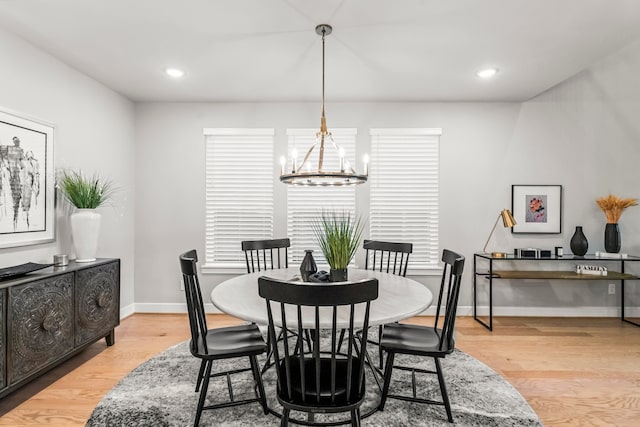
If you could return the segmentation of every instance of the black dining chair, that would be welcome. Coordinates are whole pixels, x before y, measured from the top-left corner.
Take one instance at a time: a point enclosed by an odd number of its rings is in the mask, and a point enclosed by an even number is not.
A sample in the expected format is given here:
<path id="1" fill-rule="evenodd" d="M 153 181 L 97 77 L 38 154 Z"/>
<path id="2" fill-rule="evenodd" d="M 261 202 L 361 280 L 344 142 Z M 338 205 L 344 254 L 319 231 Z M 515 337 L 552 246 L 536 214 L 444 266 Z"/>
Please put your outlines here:
<path id="1" fill-rule="evenodd" d="M 452 414 L 440 360 L 453 352 L 455 347 L 454 333 L 460 285 L 464 267 L 465 257 L 445 248 L 442 255 L 442 260 L 444 264 L 434 323 L 434 327 L 402 324 L 390 324 L 385 327 L 380 341 L 380 345 L 387 355 L 384 373 L 384 382 L 381 399 L 378 409 L 383 411 L 387 397 L 427 404 L 444 405 L 448 421 L 453 422 Z M 436 374 L 438 379 L 442 401 L 416 397 L 416 372 Z M 412 396 L 389 394 L 389 387 L 393 368 L 412 371 Z M 394 361 L 396 354 L 402 354 L 429 357 L 433 358 L 436 371 L 413 367 L 399 366 L 394 366 Z M 443 297 L 446 289 L 446 299 L 443 307 Z"/>
<path id="2" fill-rule="evenodd" d="M 258 280 L 259 295 L 266 299 L 270 340 L 276 360 L 277 388 L 277 399 L 283 407 L 281 426 L 288 426 L 291 410 L 305 412 L 310 414 L 350 412 L 352 426 L 360 426 L 360 407 L 365 397 L 365 364 L 366 340 L 369 318 L 370 302 L 378 297 L 378 280 L 372 279 L 342 284 L 293 283 L 261 276 Z M 348 317 L 346 353 L 339 352 L 337 343 L 339 330 L 345 325 L 338 325 L 338 318 Z M 312 351 L 305 351 L 300 338 L 304 328 L 316 331 Z M 330 321 L 330 335 L 326 338 L 318 332 L 321 328 L 321 315 Z M 354 329 L 362 325 L 364 337 L 359 348 Z M 280 344 L 275 340 L 275 325 L 282 326 L 283 338 Z M 305 425 L 323 425 L 314 423 L 312 414 Z M 297 331 L 295 335 L 289 333 L 289 329 Z M 319 348 L 323 341 L 323 350 Z"/>
<path id="3" fill-rule="evenodd" d="M 290 239 L 284 238 L 282 239 L 254 240 L 241 241 L 241 245 L 242 251 L 244 251 L 247 269 L 248 274 L 257 271 L 261 271 L 271 269 L 288 268 L 288 249 L 290 246 Z"/>
<path id="4" fill-rule="evenodd" d="M 288 268 L 288 249 L 290 246 L 290 238 L 283 238 L 281 239 L 249 240 L 241 241 L 241 248 L 245 255 L 246 264 L 248 273 L 284 268 Z M 267 346 L 268 350 L 267 359 L 262 371 L 263 373 L 271 366 L 270 363 L 272 356 L 271 347 L 269 343 L 270 336 L 267 336 Z M 309 331 L 304 332 L 310 341 Z M 281 338 L 281 332 L 278 336 L 279 341 Z"/>
<path id="5" fill-rule="evenodd" d="M 365 251 L 365 269 L 391 273 L 406 277 L 408 265 L 409 257 L 412 252 L 413 247 L 413 243 L 379 241 L 373 240 L 363 240 L 363 248 Z"/>
<path id="6" fill-rule="evenodd" d="M 191 340 L 189 346 L 191 354 L 201 360 L 195 391 L 200 393 L 195 419 L 194 426 L 198 427 L 203 410 L 216 409 L 256 402 L 260 403 L 266 415 L 268 411 L 265 394 L 257 360 L 257 356 L 266 351 L 266 344 L 257 326 L 252 324 L 212 329 L 208 329 L 206 317 L 199 280 L 197 274 L 197 254 L 194 249 L 180 255 L 179 259 L 184 283 L 191 335 Z M 230 375 L 251 370 L 253 377 L 255 398 L 235 400 Z M 204 405 L 211 377 L 226 376 L 229 396 L 229 401 L 206 406 Z M 249 359 L 250 367 L 241 367 L 226 371 L 211 373 L 214 360 L 245 357 Z"/>
<path id="7" fill-rule="evenodd" d="M 406 277 L 409 259 L 409 257 L 412 252 L 413 244 L 404 242 L 392 242 L 372 240 L 363 240 L 363 247 L 365 254 L 365 269 L 389 273 Z M 383 369 L 383 352 L 379 344 L 379 340 L 370 339 L 370 343 L 378 346 L 379 360 L 379 368 Z M 378 338 L 382 336 L 384 325 L 379 325 L 378 330 Z"/>

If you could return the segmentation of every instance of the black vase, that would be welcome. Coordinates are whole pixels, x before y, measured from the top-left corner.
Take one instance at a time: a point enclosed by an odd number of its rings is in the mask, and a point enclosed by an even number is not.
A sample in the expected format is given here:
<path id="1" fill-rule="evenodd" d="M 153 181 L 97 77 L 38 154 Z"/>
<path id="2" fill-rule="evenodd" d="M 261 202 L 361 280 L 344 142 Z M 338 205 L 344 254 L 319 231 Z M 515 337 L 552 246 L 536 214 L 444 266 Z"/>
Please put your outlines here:
<path id="1" fill-rule="evenodd" d="M 305 250 L 305 255 L 301 264 L 300 269 L 301 277 L 304 282 L 308 282 L 311 275 L 317 272 L 317 267 L 314 259 L 312 254 L 313 250 Z"/>
<path id="2" fill-rule="evenodd" d="M 606 252 L 611 253 L 618 253 L 621 248 L 621 239 L 620 234 L 619 227 L 617 223 L 607 223 L 605 227 L 604 240 L 604 244 Z"/>
<path id="3" fill-rule="evenodd" d="M 579 256 L 583 256 L 587 253 L 588 247 L 588 242 L 582 230 L 582 226 L 577 226 L 574 234 L 570 241 L 570 247 L 574 255 Z"/>

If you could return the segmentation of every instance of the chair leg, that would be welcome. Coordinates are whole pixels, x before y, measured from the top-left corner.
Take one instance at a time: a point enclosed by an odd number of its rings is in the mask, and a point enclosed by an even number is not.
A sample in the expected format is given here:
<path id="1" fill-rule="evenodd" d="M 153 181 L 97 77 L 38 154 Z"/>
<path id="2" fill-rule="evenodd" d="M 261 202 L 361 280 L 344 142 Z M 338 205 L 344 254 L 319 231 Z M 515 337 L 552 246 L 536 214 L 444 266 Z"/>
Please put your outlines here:
<path id="1" fill-rule="evenodd" d="M 202 377 L 203 381 L 198 404 L 194 423 L 194 427 L 198 427 L 200 420 L 205 401 L 210 379 L 212 367 L 212 361 L 207 359 L 206 364 L 205 375 Z"/>
<path id="2" fill-rule="evenodd" d="M 444 379 L 440 362 L 438 358 L 434 358 L 438 379 L 443 400 L 447 415 L 448 420 L 451 424 L 453 421 L 453 419 L 449 400 Z"/>
<path id="3" fill-rule="evenodd" d="M 381 345 L 381 341 L 383 330 L 383 325 L 379 325 L 378 345 L 379 355 L 379 367 L 382 371 L 383 367 L 383 350 Z"/>
<path id="4" fill-rule="evenodd" d="M 359 409 L 355 409 L 351 411 L 351 423 L 353 427 L 359 427 L 361 426 L 360 413 Z"/>
<path id="5" fill-rule="evenodd" d="M 195 392 L 198 392 L 200 388 L 201 383 L 203 378 L 204 370 L 205 370 L 206 362 L 204 359 L 202 359 L 197 380 L 196 389 L 195 387 Z"/>
<path id="6" fill-rule="evenodd" d="M 253 374 L 253 376 L 258 388 L 259 399 L 265 415 L 269 413 L 266 401 L 266 397 L 264 388 L 256 356 L 250 356 L 250 362 Z"/>
<path id="7" fill-rule="evenodd" d="M 386 401 L 389 389 L 390 382 L 392 374 L 394 358 L 396 354 L 392 352 L 388 352 L 387 356 L 386 365 L 384 373 L 384 382 L 382 391 L 381 398 L 378 408 L 380 411 L 384 411 L 384 406 Z"/>
<path id="8" fill-rule="evenodd" d="M 282 417 L 281 418 L 280 427 L 287 427 L 288 423 L 290 410 L 288 409 L 283 409 Z"/>
<path id="9" fill-rule="evenodd" d="M 346 330 L 345 329 L 341 329 L 340 333 L 337 348 L 337 350 L 338 354 L 341 350 L 341 347 L 343 342 Z"/>

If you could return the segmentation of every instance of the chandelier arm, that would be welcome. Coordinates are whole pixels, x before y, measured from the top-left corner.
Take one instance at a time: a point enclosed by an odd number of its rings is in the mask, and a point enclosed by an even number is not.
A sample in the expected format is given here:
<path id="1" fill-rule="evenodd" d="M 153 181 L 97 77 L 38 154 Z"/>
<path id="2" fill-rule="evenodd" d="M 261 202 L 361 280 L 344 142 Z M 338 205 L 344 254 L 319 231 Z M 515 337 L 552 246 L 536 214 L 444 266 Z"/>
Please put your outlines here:
<path id="1" fill-rule="evenodd" d="M 339 154 L 340 152 L 341 147 L 337 144 L 336 143 L 333 137 L 331 132 L 328 132 L 329 137 L 333 147 L 335 151 Z M 340 168 L 341 172 L 345 172 L 343 164 L 344 160 L 341 156 L 340 161 Z M 355 174 L 356 173 L 357 173 L 351 166 L 351 172 Z"/>
<path id="2" fill-rule="evenodd" d="M 303 159 L 303 160 L 300 165 L 295 171 L 295 173 L 296 173 L 301 170 L 306 163 L 309 157 L 314 149 L 316 145 L 316 143 L 314 142 L 307 152 Z"/>
<path id="3" fill-rule="evenodd" d="M 322 172 L 323 167 L 324 151 L 324 142 L 325 135 L 324 133 L 320 133 L 320 145 L 319 149 L 318 166 L 318 172 Z"/>

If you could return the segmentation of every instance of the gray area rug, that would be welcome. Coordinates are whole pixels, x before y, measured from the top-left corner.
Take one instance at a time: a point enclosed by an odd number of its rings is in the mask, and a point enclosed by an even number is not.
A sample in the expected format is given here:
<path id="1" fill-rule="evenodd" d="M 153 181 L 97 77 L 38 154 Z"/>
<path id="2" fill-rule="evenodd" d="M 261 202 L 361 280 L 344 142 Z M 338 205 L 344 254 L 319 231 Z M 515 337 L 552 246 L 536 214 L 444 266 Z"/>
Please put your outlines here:
<path id="1" fill-rule="evenodd" d="M 87 427 L 118 426 L 193 426 L 198 395 L 194 390 L 200 362 L 189 354 L 188 342 L 183 342 L 163 352 L 136 368 L 109 392 L 96 407 L 87 423 Z M 442 362 L 456 426 L 541 426 L 540 421 L 523 397 L 506 381 L 489 367 L 463 352 L 457 350 Z M 378 411 L 363 420 L 362 426 L 433 426 L 448 425 L 444 407 L 388 399 L 383 412 Z M 264 415 L 259 403 L 229 408 L 204 411 L 199 426 L 279 426 L 279 418 L 274 415 Z M 441 400 L 436 375 L 423 375 L 418 377 L 418 396 Z M 253 383 L 250 372 L 233 375 L 234 398 L 253 397 Z M 225 401 L 228 396 L 224 377 L 211 379 L 207 403 Z M 361 409 L 365 414 L 379 403 L 379 391 L 369 371 L 367 381 L 367 397 Z M 263 377 L 269 406 L 279 412 L 280 407 L 275 396 L 275 372 L 270 368 Z M 391 390 L 395 393 L 406 391 L 410 394 L 411 385 L 409 373 L 394 369 Z M 396 356 L 397 364 L 412 365 L 433 370 L 433 359 Z M 230 367 L 249 366 L 248 359 L 244 358 L 214 364 L 214 369 L 223 370 Z M 348 418 L 348 414 L 326 418 L 316 415 L 316 421 L 331 421 Z M 305 420 L 305 414 L 291 412 L 293 417 Z"/>

